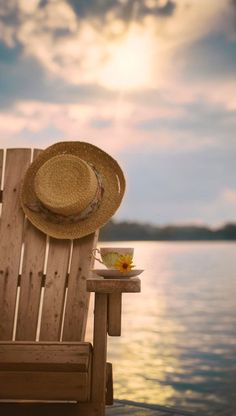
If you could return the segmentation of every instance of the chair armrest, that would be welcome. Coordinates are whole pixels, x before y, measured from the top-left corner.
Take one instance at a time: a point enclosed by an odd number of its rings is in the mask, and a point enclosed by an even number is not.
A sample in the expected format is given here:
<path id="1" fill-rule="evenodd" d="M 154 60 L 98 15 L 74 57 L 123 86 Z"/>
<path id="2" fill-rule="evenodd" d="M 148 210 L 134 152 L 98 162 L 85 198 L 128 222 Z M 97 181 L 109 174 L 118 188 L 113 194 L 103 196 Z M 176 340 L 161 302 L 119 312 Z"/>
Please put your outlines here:
<path id="1" fill-rule="evenodd" d="M 98 296 L 107 296 L 107 331 L 110 336 L 121 336 L 121 315 L 122 293 L 139 293 L 141 290 L 141 282 L 139 278 L 125 279 L 105 279 L 97 277 L 87 279 L 87 291 L 91 292 L 95 292 L 95 298 Z"/>
<path id="2" fill-rule="evenodd" d="M 87 281 L 87 291 L 89 292 L 102 293 L 110 294 L 115 293 L 137 293 L 141 291 L 141 282 L 139 278 L 121 279 L 114 279 L 92 278 L 88 278 Z"/>

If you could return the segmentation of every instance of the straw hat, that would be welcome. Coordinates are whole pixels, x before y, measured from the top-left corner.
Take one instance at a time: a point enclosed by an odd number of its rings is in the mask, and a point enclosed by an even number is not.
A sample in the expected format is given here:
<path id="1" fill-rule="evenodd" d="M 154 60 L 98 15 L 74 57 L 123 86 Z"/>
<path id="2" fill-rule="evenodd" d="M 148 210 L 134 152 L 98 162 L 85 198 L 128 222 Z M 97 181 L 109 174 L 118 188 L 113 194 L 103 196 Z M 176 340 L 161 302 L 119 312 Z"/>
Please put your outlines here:
<path id="1" fill-rule="evenodd" d="M 45 233 L 55 238 L 62 239 L 73 239 L 82 237 L 91 233 L 106 223 L 116 211 L 120 204 L 125 190 L 125 181 L 123 173 L 117 162 L 109 155 L 94 145 L 84 142 L 58 142 L 40 153 L 27 170 L 23 183 L 21 193 L 21 205 L 26 215 L 33 225 Z"/>

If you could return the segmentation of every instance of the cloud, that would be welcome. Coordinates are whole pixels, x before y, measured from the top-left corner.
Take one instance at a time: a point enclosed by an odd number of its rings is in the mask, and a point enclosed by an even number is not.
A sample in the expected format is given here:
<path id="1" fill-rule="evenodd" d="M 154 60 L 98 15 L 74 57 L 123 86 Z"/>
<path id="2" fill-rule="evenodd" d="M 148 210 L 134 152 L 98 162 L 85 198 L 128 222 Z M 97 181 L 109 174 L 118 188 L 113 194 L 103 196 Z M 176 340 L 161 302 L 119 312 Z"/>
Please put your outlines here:
<path id="1" fill-rule="evenodd" d="M 24 55 L 35 59 L 53 76 L 62 79 L 69 84 L 77 85 L 96 84 L 112 90 L 144 89 L 148 87 L 155 88 L 166 87 L 173 77 L 173 59 L 179 49 L 204 36 L 212 30 L 225 30 L 225 24 L 221 23 L 222 15 L 227 9 L 227 5 L 220 2 L 214 4 L 200 0 L 192 2 L 188 8 L 184 0 L 172 1 L 159 1 L 149 0 L 137 2 L 125 1 L 97 2 L 93 1 L 83 2 L 69 2 L 62 0 L 44 2 L 19 0 L 18 3 L 11 1 L 2 11 L 3 16 L 2 39 L 10 45 L 21 44 Z M 11 34 L 11 40 L 6 41 L 7 34 L 9 30 Z M 179 71 L 179 65 L 176 61 L 175 72 Z M 15 21 L 15 25 L 8 23 L 11 19 Z M 127 9 L 134 10 L 127 14 Z M 125 17 L 128 16 L 128 23 Z"/>
<path id="2" fill-rule="evenodd" d="M 7 47 L 6 43 L 0 42 L 0 65 L 1 63 L 10 64 L 14 64 L 20 56 L 21 51 L 21 47 L 18 45 L 17 47 L 11 48 Z"/>
<path id="3" fill-rule="evenodd" d="M 225 189 L 222 193 L 222 197 L 224 201 L 233 205 L 236 207 L 236 190 L 234 189 Z"/>
<path id="4" fill-rule="evenodd" d="M 204 80 L 208 82 L 209 78 L 211 80 L 222 81 L 222 79 L 229 79 L 233 80 L 235 78 L 236 56 L 236 39 L 229 39 L 227 35 L 223 33 L 214 33 L 204 38 L 196 41 L 181 51 L 178 51 L 178 57 L 180 65 L 182 78 L 187 82 L 198 82 Z"/>
<path id="5" fill-rule="evenodd" d="M 71 4 L 78 17 L 100 19 L 104 23 L 107 15 L 111 14 L 117 19 L 129 22 L 132 19 L 140 20 L 149 15 L 155 15 L 159 16 L 166 17 L 173 15 L 176 7 L 176 2 L 169 0 L 141 0 L 137 1 L 129 0 L 110 0 L 109 2 L 104 0 L 99 2 L 96 0 L 79 1 L 73 0 L 69 0 L 69 4 Z"/>
<path id="6" fill-rule="evenodd" d="M 128 119 L 129 107 L 125 105 L 118 111 L 114 101 L 104 101 L 96 100 L 91 106 L 91 103 L 64 103 L 59 104 L 55 103 L 44 103 L 36 101 L 18 101 L 11 109 L 0 112 L 0 144 L 4 147 L 14 147 L 19 140 L 22 145 L 29 143 L 31 138 L 33 144 L 36 136 L 38 143 L 43 146 L 47 146 L 61 138 L 63 140 L 86 140 L 99 146 L 110 152 L 118 153 L 126 147 L 138 146 L 139 142 L 136 135 L 132 135 L 130 127 L 126 124 L 119 124 L 117 121 L 117 116 L 124 121 Z M 25 139 L 25 132 L 28 134 Z M 44 134 L 46 130 L 46 139 Z"/>
<path id="7" fill-rule="evenodd" d="M 194 138 L 196 146 L 207 145 L 224 147 L 228 143 L 232 149 L 235 148 L 236 112 L 236 110 L 228 110 L 222 105 L 217 105 L 201 99 L 185 105 L 181 104 L 182 114 L 179 110 L 175 115 L 164 117 L 158 114 L 158 110 L 155 118 L 148 118 L 136 122 L 135 127 L 144 131 L 167 131 L 176 137 L 176 133 L 183 138 L 185 137 Z"/>
<path id="8" fill-rule="evenodd" d="M 24 132 L 27 131 L 27 138 L 37 136 L 47 145 L 56 140 L 54 132 L 58 132 L 57 137 L 62 137 L 73 140 L 86 138 L 107 149 L 111 149 L 117 153 L 123 150 L 137 152 L 141 145 L 143 154 L 149 156 L 150 151 L 157 152 L 182 153 L 182 154 L 203 149 L 219 149 L 227 146 L 233 153 L 235 149 L 236 109 L 232 110 L 220 104 L 212 103 L 203 99 L 189 103 L 176 102 L 159 92 L 158 98 L 151 94 L 143 97 L 142 102 L 142 95 L 112 96 L 99 94 L 83 99 L 83 96 L 70 95 L 70 88 L 68 94 L 60 102 L 60 93 L 54 93 L 44 96 L 39 94 L 40 100 L 32 99 L 26 94 L 27 99 L 19 99 L 1 113 L 0 132 L 6 143 L 24 138 Z M 43 137 L 46 130 L 47 141 Z"/>
<path id="9" fill-rule="evenodd" d="M 60 83 L 56 78 L 49 76 L 46 71 L 35 59 L 27 57 L 23 59 L 19 55 L 20 53 L 18 48 L 6 50 L 10 51 L 9 56 L 5 59 L 7 52 L 2 55 L 2 60 L 0 57 L 0 88 L 1 92 L 0 109 L 9 108 L 19 101 L 38 101 L 44 103 L 67 103 L 90 102 L 91 104 L 98 99 L 115 99 L 117 94 L 96 85 L 71 85 L 60 79 Z M 1 43 L 0 50 L 1 52 Z"/>

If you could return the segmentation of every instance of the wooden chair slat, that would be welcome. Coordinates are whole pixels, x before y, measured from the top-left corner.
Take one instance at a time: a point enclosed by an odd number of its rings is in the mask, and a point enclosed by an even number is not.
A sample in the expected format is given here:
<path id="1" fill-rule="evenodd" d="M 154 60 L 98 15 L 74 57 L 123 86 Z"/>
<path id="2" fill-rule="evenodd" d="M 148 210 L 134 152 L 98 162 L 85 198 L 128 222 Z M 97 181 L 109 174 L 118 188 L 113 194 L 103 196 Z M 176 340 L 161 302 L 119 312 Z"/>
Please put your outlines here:
<path id="1" fill-rule="evenodd" d="M 50 238 L 46 277 L 41 324 L 40 336 L 40 340 L 45 341 L 59 341 L 60 339 L 62 319 L 63 315 L 64 301 L 68 268 L 70 253 L 71 242 L 68 240 L 57 240 L 53 238 Z"/>
<path id="2" fill-rule="evenodd" d="M 57 343 L 33 342 L 28 343 L 14 342 L 11 343 L 7 342 L 0 343 L 0 371 L 20 371 L 18 370 L 27 371 L 77 371 L 84 372 L 89 371 L 89 369 L 91 358 L 91 344 L 87 343 L 63 343 L 59 342 Z"/>
<path id="3" fill-rule="evenodd" d="M 35 228 L 28 220 L 26 225 L 24 257 L 23 261 L 21 278 L 20 295 L 18 314 L 16 336 L 16 340 L 36 340 L 37 325 L 42 284 L 44 260 L 46 247 L 46 236 Z"/>
<path id="4" fill-rule="evenodd" d="M 16 340 L 35 340 L 36 336 L 40 299 L 43 274 L 43 269 L 45 257 L 46 245 L 46 235 L 37 230 L 28 220 L 26 222 L 24 244 L 25 244 L 24 251 L 24 256 L 22 268 L 20 294 L 20 298 L 19 303 L 16 336 Z M 38 150 L 34 150 L 34 159 L 42 151 Z"/>
<path id="5" fill-rule="evenodd" d="M 5 177 L 4 184 L 1 224 L 0 255 L 0 317 L 0 340 L 8 340 L 12 338 L 13 331 L 15 307 L 17 290 L 18 277 L 23 236 L 24 218 L 24 214 L 20 204 L 20 190 L 21 182 L 25 174 L 26 169 L 30 163 L 31 153 L 31 149 L 8 149 L 6 157 Z"/>
<path id="6" fill-rule="evenodd" d="M 63 372 L 55 371 L 57 372 L 43 371 L 0 371 L 0 383 L 1 387 L 0 394 L 0 399 L 13 399 L 26 400 L 67 400 L 86 401 L 89 399 L 90 391 L 90 374 L 86 372 Z"/>
<path id="7" fill-rule="evenodd" d="M 2 177 L 3 161 L 3 156 L 4 154 L 3 149 L 0 149 L 0 183 L 1 185 Z M 1 198 L 0 197 L 0 202 L 2 202 L 2 191 L 0 191 L 1 192 L 0 196 Z"/>
<path id="8" fill-rule="evenodd" d="M 67 302 L 65 312 L 63 336 L 63 341 L 84 341 L 87 319 L 90 295 L 86 288 L 86 281 L 90 274 L 90 270 L 93 263 L 91 256 L 92 250 L 96 246 L 98 235 L 98 231 L 82 239 L 74 240 L 73 250 L 71 264 L 70 274 L 68 284 Z"/>

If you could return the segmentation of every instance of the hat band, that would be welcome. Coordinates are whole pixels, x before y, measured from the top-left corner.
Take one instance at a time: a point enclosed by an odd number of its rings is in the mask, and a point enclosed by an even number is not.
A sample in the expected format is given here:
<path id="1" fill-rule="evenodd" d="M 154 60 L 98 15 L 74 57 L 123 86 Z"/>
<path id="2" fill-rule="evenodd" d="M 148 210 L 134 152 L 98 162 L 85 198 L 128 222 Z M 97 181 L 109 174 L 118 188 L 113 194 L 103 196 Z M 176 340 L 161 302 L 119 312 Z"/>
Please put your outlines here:
<path id="1" fill-rule="evenodd" d="M 50 210 L 42 204 L 40 200 L 36 199 L 35 201 L 30 204 L 25 204 L 30 210 L 41 214 L 43 218 L 53 223 L 58 224 L 67 224 L 76 223 L 82 221 L 86 219 L 94 212 L 98 209 L 101 203 L 104 191 L 104 188 L 102 184 L 102 178 L 93 165 L 90 162 L 89 164 L 94 171 L 97 178 L 98 183 L 98 187 L 94 198 L 86 208 L 77 214 L 69 215 L 64 215 L 55 213 Z"/>

